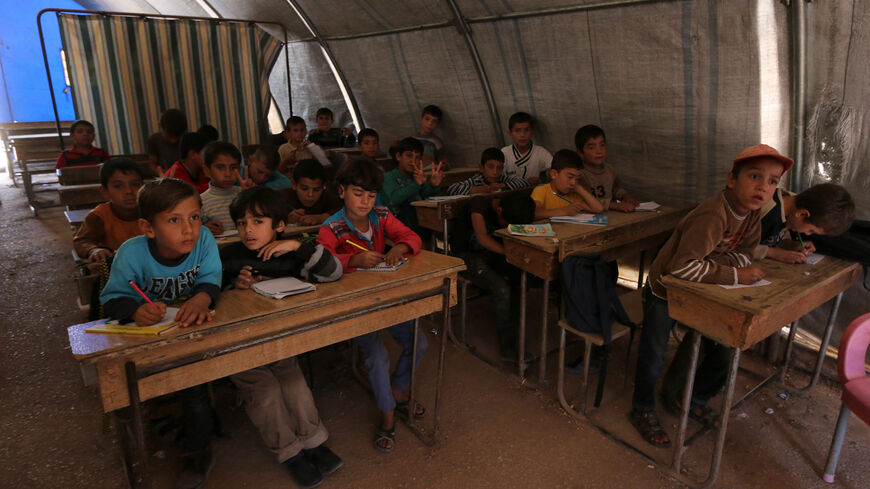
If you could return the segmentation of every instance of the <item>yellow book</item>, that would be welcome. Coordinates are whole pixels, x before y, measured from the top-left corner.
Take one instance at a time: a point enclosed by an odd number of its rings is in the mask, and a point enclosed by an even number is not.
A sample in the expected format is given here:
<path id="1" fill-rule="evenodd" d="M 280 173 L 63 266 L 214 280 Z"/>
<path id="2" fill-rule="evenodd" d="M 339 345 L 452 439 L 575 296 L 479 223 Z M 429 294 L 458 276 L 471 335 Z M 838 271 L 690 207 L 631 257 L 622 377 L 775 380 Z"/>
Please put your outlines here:
<path id="1" fill-rule="evenodd" d="M 174 307 L 167 307 L 167 311 L 163 320 L 153 325 L 147 326 L 139 326 L 135 324 L 127 324 L 121 325 L 106 319 L 96 321 L 89 327 L 84 330 L 88 333 L 99 334 L 123 334 L 146 335 L 160 335 L 174 328 L 177 324 L 174 319 L 177 314 L 179 309 Z"/>

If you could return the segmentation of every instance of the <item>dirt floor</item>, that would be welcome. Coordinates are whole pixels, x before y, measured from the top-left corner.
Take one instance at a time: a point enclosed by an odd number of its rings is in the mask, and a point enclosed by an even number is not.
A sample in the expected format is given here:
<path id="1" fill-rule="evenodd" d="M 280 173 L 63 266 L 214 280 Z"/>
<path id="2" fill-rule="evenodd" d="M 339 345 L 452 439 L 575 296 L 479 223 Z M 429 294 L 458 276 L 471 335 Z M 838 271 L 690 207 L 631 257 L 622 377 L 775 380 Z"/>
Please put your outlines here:
<path id="1" fill-rule="evenodd" d="M 667 476 L 651 459 L 667 467 L 671 452 L 645 446 L 626 420 L 632 380 L 624 387 L 624 339 L 613 356 L 603 405 L 581 421 L 570 416 L 560 406 L 554 389 L 556 353 L 549 354 L 548 387 L 535 389 L 536 367 L 524 383 L 500 361 L 491 366 L 452 342 L 447 348 L 439 441 L 433 448 L 422 444 L 404 425 L 397 428 L 397 446 L 392 454 L 379 454 L 371 443 L 379 415 L 367 391 L 352 375 L 349 347 L 343 346 L 322 350 L 311 356 L 315 398 L 330 435 L 328 445 L 344 459 L 344 467 L 326 479 L 322 487 L 349 488 L 677 488 L 683 484 Z M 60 207 L 40 211 L 38 219 L 31 216 L 21 190 L 0 179 L 0 360 L 0 488 L 121 488 L 127 486 L 113 417 L 102 414 L 95 389 L 84 385 L 78 365 L 69 350 L 66 327 L 86 318 L 77 308 L 72 278 L 77 270 L 70 255 L 71 235 Z M 839 386 L 824 379 L 809 395 L 780 397 L 783 387 L 773 384 L 732 412 L 724 459 L 716 488 L 788 487 L 793 488 L 829 487 L 820 479 L 839 407 Z M 227 381 L 213 382 L 217 410 L 224 433 L 214 441 L 216 463 L 207 488 L 294 487 L 288 473 L 263 446 Z M 870 470 L 870 428 L 853 418 L 844 446 L 835 487 L 866 488 Z M 179 467 L 172 424 L 152 422 L 149 426 L 150 463 L 156 489 L 172 487 Z M 485 296 L 469 304 L 469 342 L 478 346 L 480 355 L 494 357 L 494 332 L 489 331 Z M 441 335 L 433 335 L 434 323 L 422 322 L 431 346 L 420 373 L 421 400 L 432 409 L 434 400 L 431 389 Z M 711 448 L 710 435 L 694 444 L 685 462 L 688 477 L 704 478 Z M 147 414 L 157 421 L 178 411 L 170 397 L 146 403 Z M 530 347 L 536 352 L 540 341 L 536 334 L 540 288 L 530 291 Z M 769 368 L 752 353 L 745 355 L 743 365 L 760 372 Z M 743 372 L 738 381 L 738 394 L 746 391 L 756 378 Z M 578 375 L 569 373 L 567 391 L 572 398 L 577 390 Z M 808 377 L 799 370 L 787 380 L 795 384 L 805 383 Z M 674 417 L 662 417 L 670 434 L 676 433 Z M 569 358 L 578 356 L 580 345 L 570 345 Z M 548 344 L 556 346 L 557 336 L 551 336 Z"/>

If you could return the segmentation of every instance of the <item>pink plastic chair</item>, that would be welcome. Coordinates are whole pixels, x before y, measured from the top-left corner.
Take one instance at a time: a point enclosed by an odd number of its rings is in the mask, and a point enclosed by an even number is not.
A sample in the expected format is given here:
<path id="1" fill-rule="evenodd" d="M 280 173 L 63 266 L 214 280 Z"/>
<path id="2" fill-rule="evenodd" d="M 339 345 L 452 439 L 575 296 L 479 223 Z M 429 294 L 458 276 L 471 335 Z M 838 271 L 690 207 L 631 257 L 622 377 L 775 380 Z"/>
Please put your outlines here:
<path id="1" fill-rule="evenodd" d="M 857 317 L 849 326 L 842 337 L 839 348 L 838 371 L 839 380 L 843 387 L 842 404 L 834 435 L 829 452 L 823 480 L 829 483 L 834 482 L 834 475 L 845 435 L 850 414 L 853 413 L 865 423 L 870 425 L 870 380 L 865 371 L 865 360 L 870 340 L 870 313 Z"/>

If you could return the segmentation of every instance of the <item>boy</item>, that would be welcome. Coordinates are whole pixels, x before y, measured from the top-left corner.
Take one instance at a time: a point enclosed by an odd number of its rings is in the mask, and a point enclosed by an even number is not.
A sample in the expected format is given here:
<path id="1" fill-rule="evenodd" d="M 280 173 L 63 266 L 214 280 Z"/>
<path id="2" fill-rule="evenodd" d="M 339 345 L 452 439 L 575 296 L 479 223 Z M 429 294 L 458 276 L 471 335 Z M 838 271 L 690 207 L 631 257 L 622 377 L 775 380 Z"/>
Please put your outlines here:
<path id="1" fill-rule="evenodd" d="M 200 127 L 197 131 L 205 140 L 206 144 L 210 142 L 220 140 L 220 134 L 218 130 L 213 126 L 209 124 L 205 124 Z"/>
<path id="2" fill-rule="evenodd" d="M 164 176 L 168 178 L 177 178 L 194 186 L 199 194 L 207 190 L 209 186 L 209 180 L 203 169 L 203 162 L 202 153 L 203 149 L 208 143 L 205 136 L 199 133 L 188 132 L 181 137 L 179 145 L 182 159 L 174 163 L 166 172 Z"/>
<path id="3" fill-rule="evenodd" d="M 95 165 L 103 162 L 109 158 L 109 154 L 103 149 L 93 146 L 95 135 L 95 128 L 91 122 L 84 120 L 77 120 L 70 126 L 70 134 L 73 144 L 71 148 L 60 153 L 56 165 L 56 169 L 60 169 L 68 166 L 86 166 Z"/>
<path id="4" fill-rule="evenodd" d="M 220 235 L 226 231 L 235 229 L 235 225 L 229 213 L 229 205 L 241 189 L 236 183 L 239 179 L 239 173 L 241 153 L 233 144 L 223 141 L 216 141 L 206 145 L 203 151 L 204 168 L 210 180 L 208 189 L 202 193 L 202 221 L 213 235 Z"/>
<path id="5" fill-rule="evenodd" d="M 359 133 L 358 141 L 359 139 L 358 149 L 360 152 L 362 157 L 374 162 L 379 153 L 379 134 L 373 129 L 369 128 L 365 128 Z"/>
<path id="6" fill-rule="evenodd" d="M 209 310 L 213 308 L 220 294 L 221 264 L 216 243 L 210 233 L 200 233 L 200 196 L 192 186 L 177 179 L 158 179 L 143 186 L 138 195 L 139 225 L 144 235 L 129 239 L 119 248 L 112 265 L 109 279 L 100 296 L 105 315 L 110 318 L 122 321 L 131 320 L 142 326 L 154 324 L 162 319 L 166 312 L 166 305 L 187 297 L 174 319 L 183 327 L 202 324 L 212 319 Z M 210 445 L 214 422 L 207 387 L 203 384 L 180 392 L 183 409 L 184 450 L 185 456 L 183 469 L 176 487 L 193 488 L 204 484 L 213 462 Z M 129 283 L 135 283 L 155 305 L 146 302 Z"/>
<path id="7" fill-rule="evenodd" d="M 150 164 L 155 174 L 160 175 L 174 163 L 180 159 L 179 144 L 180 137 L 187 131 L 187 123 L 186 116 L 181 110 L 172 108 L 165 111 L 160 116 L 159 125 L 160 131 L 150 136 L 147 142 L 147 152 Z"/>
<path id="8" fill-rule="evenodd" d="M 92 263 L 99 262 L 110 256 L 128 239 L 142 234 L 139 227 L 139 214 L 137 202 L 137 194 L 143 183 L 142 170 L 136 162 L 128 158 L 114 157 L 105 162 L 100 170 L 101 194 L 109 201 L 99 205 L 89 212 L 72 241 L 76 254 Z"/>
<path id="9" fill-rule="evenodd" d="M 300 117 L 294 116 L 287 119 L 287 142 L 281 145 L 278 149 L 280 160 L 279 171 L 286 175 L 290 174 L 293 166 L 299 161 L 303 159 L 314 159 L 311 151 L 307 149 L 309 142 L 305 140 L 307 132 L 305 121 Z"/>
<path id="10" fill-rule="evenodd" d="M 638 357 L 631 422 L 647 442 L 659 447 L 670 447 L 671 441 L 661 425 L 655 412 L 655 388 L 662 370 L 669 336 L 674 322 L 668 315 L 667 292 L 660 280 L 664 275 L 697 282 L 729 285 L 754 283 L 764 277 L 762 271 L 751 264 L 752 254 L 761 237 L 760 210 L 771 199 L 784 172 L 791 168 L 793 161 L 771 147 L 761 144 L 742 150 L 735 160 L 727 179 L 727 188 L 702 203 L 682 219 L 653 262 L 644 289 L 644 318 Z M 724 386 L 729 360 L 729 349 L 705 337 L 702 342 L 703 358 L 697 368 L 689 417 L 707 426 L 716 426 L 720 419 L 706 403 Z M 679 410 L 679 400 L 664 399 L 666 410 Z"/>
<path id="11" fill-rule="evenodd" d="M 422 145 L 418 139 L 408 137 L 400 141 L 397 147 L 398 167 L 384 174 L 384 181 L 382 193 L 384 203 L 397 218 L 407 226 L 418 234 L 422 234 L 417 221 L 416 209 L 410 203 L 440 194 L 440 184 L 445 174 L 441 170 L 442 163 L 432 164 L 432 173 L 428 176 L 424 171 L 424 165 L 421 158 L 422 150 Z"/>
<path id="12" fill-rule="evenodd" d="M 534 132 L 532 116 L 524 112 L 517 112 L 510 117 L 508 134 L 514 143 L 501 149 L 505 157 L 505 175 L 526 179 L 532 186 L 540 183 L 540 175 L 550 167 L 552 156 L 544 147 L 535 145 L 532 140 Z"/>
<path id="13" fill-rule="evenodd" d="M 543 219 L 558 216 L 565 216 L 574 215 L 584 211 L 599 213 L 603 211 L 603 205 L 581 185 L 576 184 L 582 168 L 582 161 L 576 153 L 566 148 L 557 152 L 553 158 L 548 173 L 550 179 L 549 183 L 537 186 L 532 192 L 531 197 L 536 203 L 534 219 Z"/>
<path id="14" fill-rule="evenodd" d="M 487 148 L 482 154 L 478 173 L 466 180 L 452 184 L 447 190 L 448 195 L 469 195 L 496 192 L 506 189 L 513 190 L 528 187 L 529 183 L 522 178 L 510 177 L 504 174 L 504 165 L 505 157 L 501 150 L 494 148 Z"/>
<path id="15" fill-rule="evenodd" d="M 458 226 L 452 237 L 452 249 L 456 255 L 465 261 L 467 268 L 466 277 L 477 287 L 490 292 L 490 313 L 497 330 L 499 346 L 499 355 L 502 360 L 508 362 L 518 362 L 518 329 L 520 286 L 520 271 L 506 262 L 502 242 L 492 233 L 511 224 L 526 224 L 532 222 L 536 204 L 527 195 L 517 194 L 510 194 L 501 199 L 480 197 L 471 200 L 466 208 L 467 216 L 466 226 Z"/>
<path id="16" fill-rule="evenodd" d="M 440 108 L 434 105 L 429 105 L 423 108 L 420 123 L 420 130 L 413 137 L 419 140 L 423 145 L 422 159 L 426 164 L 438 162 L 443 163 L 444 170 L 449 166 L 443 152 L 443 140 L 433 133 L 439 126 L 442 119 L 442 112 Z"/>
<path id="17" fill-rule="evenodd" d="M 260 145 L 255 150 L 248 158 L 247 164 L 244 169 L 246 178 L 251 180 L 251 184 L 264 186 L 276 190 L 288 189 L 292 187 L 292 183 L 290 179 L 277 170 L 279 163 L 279 156 L 277 150 L 274 146 Z"/>
<path id="18" fill-rule="evenodd" d="M 330 147 L 337 147 L 352 146 L 355 141 L 353 134 L 349 128 L 333 128 L 334 116 L 332 111 L 328 108 L 323 108 L 317 109 L 316 116 L 316 120 L 317 128 L 308 134 L 309 141 L 325 148 Z"/>
<path id="19" fill-rule="evenodd" d="M 313 397 L 295 357 L 291 357 L 230 376 L 245 404 L 246 411 L 251 421 L 258 429 L 264 442 L 277 459 L 288 468 L 295 483 L 302 489 L 317 486 L 325 475 L 331 474 L 342 465 L 342 460 L 323 444 L 329 435 L 320 419 Z M 338 280 L 342 274 L 341 263 L 321 246 L 312 242 L 302 243 L 297 240 L 276 240 L 285 227 L 286 203 L 279 192 L 264 186 L 244 190 L 234 199 L 230 207 L 230 213 L 239 231 L 241 241 L 224 246 L 220 251 L 224 283 L 231 283 L 238 289 L 247 289 L 262 279 L 261 274 L 270 277 L 292 276 L 306 281 L 327 282 Z"/>
<path id="20" fill-rule="evenodd" d="M 602 129 L 594 125 L 587 125 L 579 128 L 575 135 L 575 144 L 577 152 L 583 160 L 584 167 L 580 177 L 580 184 L 589 189 L 594 196 L 601 202 L 605 209 L 616 210 L 623 212 L 633 212 L 639 203 L 629 195 L 621 186 L 615 170 L 605 162 L 606 158 L 606 138 Z"/>
<path id="21" fill-rule="evenodd" d="M 307 159 L 299 162 L 293 169 L 293 188 L 282 191 L 287 198 L 291 211 L 287 219 L 288 223 L 303 225 L 312 225 L 319 224 L 342 207 L 341 202 L 332 190 L 327 189 L 325 182 L 325 169 L 317 160 Z"/>
<path id="22" fill-rule="evenodd" d="M 319 233 L 318 241 L 341 261 L 345 273 L 351 273 L 357 268 L 371 268 L 382 261 L 391 266 L 420 251 L 422 240 L 398 220 L 384 207 L 374 205 L 384 175 L 373 163 L 363 160 L 353 160 L 341 167 L 336 178 L 345 207 L 326 220 Z M 419 418 L 425 415 L 425 407 L 410 399 L 409 390 L 414 334 L 413 320 L 386 328 L 403 350 L 391 379 L 389 371 L 389 355 L 377 331 L 353 339 L 360 348 L 382 418 L 374 443 L 376 450 L 389 453 L 395 447 L 395 413 Z M 416 365 L 420 361 L 427 345 L 424 333 L 418 336 Z M 386 253 L 386 238 L 395 245 Z"/>

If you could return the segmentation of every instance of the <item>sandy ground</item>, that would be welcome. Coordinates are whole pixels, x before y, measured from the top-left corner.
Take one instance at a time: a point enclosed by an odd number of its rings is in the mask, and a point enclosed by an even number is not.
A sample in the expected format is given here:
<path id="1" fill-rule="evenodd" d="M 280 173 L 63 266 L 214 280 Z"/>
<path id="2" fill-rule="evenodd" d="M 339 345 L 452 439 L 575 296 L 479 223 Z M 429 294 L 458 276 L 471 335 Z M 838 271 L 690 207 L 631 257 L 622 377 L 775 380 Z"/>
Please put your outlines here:
<path id="1" fill-rule="evenodd" d="M 492 366 L 452 343 L 447 349 L 439 443 L 432 448 L 420 443 L 405 426 L 398 426 L 396 450 L 385 456 L 371 446 L 378 414 L 367 391 L 353 376 L 346 346 L 323 350 L 313 355 L 314 393 L 322 418 L 331 434 L 328 445 L 345 459 L 345 466 L 325 480 L 323 487 L 358 488 L 660 488 L 683 487 L 652 463 L 647 456 L 667 466 L 670 453 L 645 446 L 626 420 L 632 382 L 623 389 L 624 349 L 615 351 L 603 407 L 590 410 L 588 419 L 576 420 L 560 408 L 553 385 L 534 390 L 504 366 Z M 69 349 L 65 327 L 85 319 L 76 306 L 72 277 L 76 270 L 70 255 L 71 234 L 59 207 L 42 211 L 38 219 L 30 216 L 21 190 L 0 179 L 0 292 L 0 336 L 0 379 L 0 488 L 121 488 L 127 485 L 112 416 L 103 416 L 94 388 L 85 385 Z M 820 478 L 839 406 L 839 389 L 835 382 L 823 381 L 807 396 L 779 398 L 783 388 L 772 384 L 732 414 L 722 469 L 716 488 L 780 487 L 801 488 L 828 487 Z M 227 381 L 213 383 L 223 435 L 215 440 L 216 465 L 207 484 L 208 488 L 295 487 L 286 471 L 262 445 Z M 870 474 L 870 429 L 853 418 L 841 458 L 836 487 L 859 488 Z M 152 425 L 149 447 L 155 489 L 172 487 L 179 465 L 172 431 L 161 436 Z M 486 298 L 471 301 L 469 339 L 485 355 L 493 355 L 494 334 L 487 327 Z M 686 462 L 687 476 L 703 478 L 711 444 L 709 436 L 694 445 Z M 421 401 L 433 407 L 431 388 L 437 355 L 428 354 L 420 374 Z M 147 412 L 156 418 L 178 410 L 170 398 L 146 403 Z M 750 354 L 742 364 L 760 372 L 769 368 Z M 432 334 L 433 324 L 423 322 L 433 353 L 441 337 Z M 741 373 L 737 391 L 746 391 L 755 377 Z M 578 376 L 570 375 L 567 390 L 573 397 Z M 550 354 L 549 379 L 554 380 L 556 354 Z M 808 376 L 796 372 L 788 381 L 803 384 Z M 675 419 L 665 416 L 663 421 L 673 436 Z M 530 292 L 532 305 L 540 301 L 539 289 Z M 528 344 L 537 351 L 538 339 L 532 332 Z M 533 306 L 528 313 L 533 326 L 538 310 Z M 580 349 L 574 345 L 568 357 L 574 357 Z"/>

